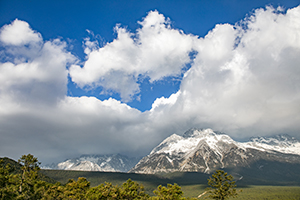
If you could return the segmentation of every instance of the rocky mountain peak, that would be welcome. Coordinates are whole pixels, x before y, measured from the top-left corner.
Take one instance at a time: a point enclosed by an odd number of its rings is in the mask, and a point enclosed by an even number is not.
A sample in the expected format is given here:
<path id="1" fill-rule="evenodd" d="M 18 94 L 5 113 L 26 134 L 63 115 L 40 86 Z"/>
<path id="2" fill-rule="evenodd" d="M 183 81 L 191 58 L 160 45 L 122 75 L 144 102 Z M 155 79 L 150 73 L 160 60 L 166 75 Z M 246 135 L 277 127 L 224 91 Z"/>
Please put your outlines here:
<path id="1" fill-rule="evenodd" d="M 213 135 L 213 137 L 216 133 L 213 130 L 208 128 L 209 129 L 202 129 L 192 128 L 190 129 L 184 133 L 182 137 L 186 138 L 197 137 L 205 137 L 209 135 Z"/>
<path id="2" fill-rule="evenodd" d="M 294 163 L 300 163 L 300 142 L 296 141 L 294 138 L 287 135 L 279 135 L 271 138 L 263 137 L 252 138 L 252 140 L 248 142 L 239 142 L 235 141 L 229 136 L 224 133 L 215 132 L 211 129 L 200 129 L 192 128 L 184 133 L 182 137 L 178 135 L 174 134 L 167 138 L 152 150 L 150 154 L 142 159 L 130 172 L 141 173 L 155 173 L 181 171 L 195 171 L 209 173 L 214 170 L 219 168 L 238 167 L 246 167 L 260 160 L 274 161 Z"/>

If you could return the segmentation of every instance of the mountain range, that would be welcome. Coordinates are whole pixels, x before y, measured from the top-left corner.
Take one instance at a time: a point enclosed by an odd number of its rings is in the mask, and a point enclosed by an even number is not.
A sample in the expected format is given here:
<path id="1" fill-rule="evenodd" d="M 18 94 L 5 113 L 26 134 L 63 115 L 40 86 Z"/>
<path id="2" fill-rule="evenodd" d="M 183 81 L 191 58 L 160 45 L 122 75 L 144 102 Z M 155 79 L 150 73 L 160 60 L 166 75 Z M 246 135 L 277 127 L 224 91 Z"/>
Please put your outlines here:
<path id="1" fill-rule="evenodd" d="M 297 170 L 300 166 L 300 142 L 296 139 L 288 135 L 279 135 L 272 137 L 254 137 L 246 142 L 239 142 L 234 140 L 225 133 L 215 132 L 211 129 L 202 129 L 192 128 L 184 133 L 182 136 L 175 134 L 168 137 L 152 150 L 149 155 L 142 158 L 131 158 L 120 154 L 102 155 L 83 155 L 78 158 L 69 159 L 61 163 L 43 166 L 43 168 L 53 169 L 76 170 L 89 171 L 124 172 L 148 174 L 176 172 L 199 172 L 210 173 L 217 169 L 224 168 L 228 169 L 243 168 L 251 168 L 255 167 L 259 170 L 270 163 L 278 163 L 275 165 L 285 166 L 289 164 L 297 165 Z"/>
<path id="2" fill-rule="evenodd" d="M 90 171 L 94 171 L 115 172 L 126 172 L 136 165 L 140 158 L 132 157 L 128 157 L 124 155 L 118 154 L 110 154 L 108 155 L 81 155 L 80 157 L 76 158 L 68 159 L 63 162 L 62 162 L 55 164 L 48 165 L 41 167 L 44 169 L 56 169 L 69 170 Z"/>
<path id="3" fill-rule="evenodd" d="M 183 172 L 199 172 L 210 173 L 217 169 L 226 168 L 249 167 L 258 162 L 265 161 L 296 164 L 300 164 L 300 142 L 294 138 L 287 135 L 278 135 L 274 137 L 260 137 L 252 138 L 247 142 L 239 142 L 235 141 L 227 135 L 223 133 L 214 132 L 212 129 L 197 129 L 193 128 L 184 133 L 183 136 L 175 134 L 171 135 L 163 141 L 150 152 L 150 154 L 141 159 L 136 166 L 129 171 L 132 173 L 144 173 L 149 174 L 174 172 L 178 171 Z"/>

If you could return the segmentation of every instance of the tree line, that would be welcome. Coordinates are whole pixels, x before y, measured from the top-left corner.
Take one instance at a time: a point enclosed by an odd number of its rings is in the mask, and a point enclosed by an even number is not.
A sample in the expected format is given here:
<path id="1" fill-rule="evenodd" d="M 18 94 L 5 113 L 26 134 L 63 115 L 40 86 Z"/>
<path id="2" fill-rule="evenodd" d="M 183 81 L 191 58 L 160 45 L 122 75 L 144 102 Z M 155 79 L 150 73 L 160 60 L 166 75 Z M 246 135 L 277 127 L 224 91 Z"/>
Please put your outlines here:
<path id="1" fill-rule="evenodd" d="M 20 173 L 11 173 L 15 170 L 8 164 L 4 165 L 2 159 L 0 162 L 0 200 L 7 200 L 13 199 L 22 200 L 96 200 L 119 199 L 126 199 L 131 200 L 135 199 L 166 200 L 176 200 L 197 199 L 195 198 L 187 198 L 183 197 L 183 193 L 180 186 L 175 183 L 164 186 L 159 185 L 153 192 L 153 196 L 151 196 L 145 192 L 143 185 L 129 179 L 120 186 L 106 182 L 95 187 L 91 187 L 89 182 L 85 177 L 80 177 L 76 180 L 70 179 L 66 184 L 56 183 L 51 183 L 44 181 L 39 177 L 38 172 L 40 169 L 38 159 L 30 154 L 24 155 L 17 162 L 22 165 Z M 235 197 L 237 193 L 235 189 L 235 183 L 232 176 L 221 170 L 217 170 L 208 181 L 209 187 L 203 195 L 208 194 L 207 198 L 218 199 L 225 199 L 231 196 Z"/>

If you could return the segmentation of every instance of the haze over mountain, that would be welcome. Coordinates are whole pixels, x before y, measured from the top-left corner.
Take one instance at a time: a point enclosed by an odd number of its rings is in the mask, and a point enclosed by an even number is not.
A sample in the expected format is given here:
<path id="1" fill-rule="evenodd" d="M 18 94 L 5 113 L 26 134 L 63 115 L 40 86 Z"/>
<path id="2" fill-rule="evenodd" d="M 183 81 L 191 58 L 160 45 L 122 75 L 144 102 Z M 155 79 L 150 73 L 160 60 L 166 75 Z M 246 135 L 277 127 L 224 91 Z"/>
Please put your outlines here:
<path id="1" fill-rule="evenodd" d="M 136 165 L 140 158 L 133 157 L 133 158 L 118 154 L 113 154 L 109 155 L 83 155 L 78 158 L 67 159 L 66 161 L 56 164 L 46 165 L 42 167 L 45 169 L 58 169 L 69 170 L 90 171 L 94 171 L 115 172 L 126 172 Z"/>

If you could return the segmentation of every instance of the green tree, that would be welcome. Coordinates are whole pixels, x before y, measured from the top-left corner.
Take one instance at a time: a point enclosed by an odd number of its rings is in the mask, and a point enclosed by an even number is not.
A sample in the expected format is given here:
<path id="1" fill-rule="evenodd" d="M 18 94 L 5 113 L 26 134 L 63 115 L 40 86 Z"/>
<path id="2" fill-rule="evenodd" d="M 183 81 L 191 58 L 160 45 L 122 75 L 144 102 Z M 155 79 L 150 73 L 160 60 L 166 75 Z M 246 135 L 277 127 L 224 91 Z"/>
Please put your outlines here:
<path id="1" fill-rule="evenodd" d="M 37 158 L 30 154 L 26 155 L 23 155 L 18 161 L 18 163 L 22 165 L 21 169 L 23 173 L 19 175 L 14 177 L 14 181 L 18 181 L 17 180 L 19 176 L 19 186 L 18 191 L 19 195 L 18 195 L 17 199 L 36 199 L 42 195 L 38 194 L 37 191 L 42 192 L 38 190 L 37 190 L 39 184 L 44 186 L 47 184 L 45 183 L 39 182 L 38 175 L 38 171 L 40 170 L 39 163 Z"/>
<path id="2" fill-rule="evenodd" d="M 210 195 L 208 196 L 213 199 L 218 199 L 222 200 L 226 199 L 230 197 L 235 197 L 237 196 L 235 181 L 233 181 L 233 177 L 222 170 L 216 170 L 216 171 L 208 180 L 208 185 L 212 186 L 206 189 Z"/>
<path id="3" fill-rule="evenodd" d="M 174 185 L 170 184 L 167 184 L 167 187 L 159 185 L 157 188 L 158 189 L 153 191 L 153 193 L 157 196 L 152 198 L 154 199 L 157 200 L 184 200 L 183 193 L 180 186 L 179 186 L 175 183 Z"/>
<path id="4" fill-rule="evenodd" d="M 77 181 L 76 181 L 72 179 L 69 180 L 64 189 L 64 193 L 63 195 L 65 199 L 84 199 L 88 190 L 90 187 L 90 183 L 86 178 L 80 177 L 79 177 Z"/>
<path id="5" fill-rule="evenodd" d="M 3 160 L 0 160 L 0 199 L 2 200 L 6 199 L 7 200 L 11 199 L 15 199 L 17 195 L 14 191 L 14 186 L 12 181 L 11 180 L 12 175 L 11 174 L 12 170 L 9 164 L 8 163 L 5 167 Z"/>
<path id="6" fill-rule="evenodd" d="M 135 199 L 149 199 L 149 195 L 145 193 L 145 191 L 143 185 L 139 185 L 137 182 L 133 181 L 130 179 L 128 179 L 122 186 L 120 192 L 121 190 L 121 194 L 120 195 L 122 199 L 132 200 Z"/>
<path id="7" fill-rule="evenodd" d="M 45 200 L 60 200 L 64 199 L 64 196 L 65 188 L 66 187 L 62 186 L 59 182 L 53 185 L 49 185 L 49 186 L 45 192 L 44 193 L 42 198 L 40 199 Z"/>
<path id="8" fill-rule="evenodd" d="M 43 199 L 43 198 L 48 190 L 52 185 L 51 183 L 47 183 L 46 181 L 37 180 L 34 185 L 34 190 L 33 199 Z"/>
<path id="9" fill-rule="evenodd" d="M 120 188 L 116 186 L 113 186 L 111 183 L 105 182 L 105 184 L 101 184 L 96 187 L 91 188 L 88 190 L 86 195 L 86 199 L 91 200 L 99 200 L 116 199 L 122 199 L 120 195 Z"/>

